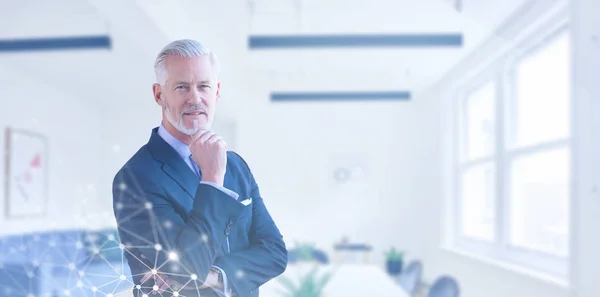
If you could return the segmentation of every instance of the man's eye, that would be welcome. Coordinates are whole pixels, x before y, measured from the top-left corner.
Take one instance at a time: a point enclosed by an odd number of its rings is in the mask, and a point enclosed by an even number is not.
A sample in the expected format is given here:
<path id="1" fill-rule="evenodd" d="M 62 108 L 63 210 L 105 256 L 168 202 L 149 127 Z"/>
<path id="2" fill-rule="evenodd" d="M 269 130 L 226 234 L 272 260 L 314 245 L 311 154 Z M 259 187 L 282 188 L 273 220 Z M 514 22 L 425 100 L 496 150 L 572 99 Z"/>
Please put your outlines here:
<path id="1" fill-rule="evenodd" d="M 181 89 L 179 90 L 183 89 L 186 89 L 186 86 L 177 86 L 176 89 Z"/>
<path id="2" fill-rule="evenodd" d="M 201 88 L 210 88 L 210 86 L 208 85 L 201 85 Z"/>

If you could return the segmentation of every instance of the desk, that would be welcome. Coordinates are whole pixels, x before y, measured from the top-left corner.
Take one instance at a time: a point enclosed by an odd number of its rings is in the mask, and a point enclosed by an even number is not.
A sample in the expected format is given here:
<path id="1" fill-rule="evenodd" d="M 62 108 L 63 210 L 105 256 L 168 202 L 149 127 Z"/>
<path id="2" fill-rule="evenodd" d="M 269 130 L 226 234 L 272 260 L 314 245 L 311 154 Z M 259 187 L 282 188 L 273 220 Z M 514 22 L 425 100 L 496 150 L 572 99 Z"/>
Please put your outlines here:
<path id="1" fill-rule="evenodd" d="M 323 297 L 362 297 L 366 296 L 391 297 L 410 297 L 390 276 L 388 276 L 382 268 L 373 265 L 351 264 L 344 264 L 342 265 L 323 265 L 319 266 L 319 275 L 329 272 L 333 274 L 323 291 Z M 260 287 L 260 297 L 282 297 L 285 289 L 279 282 L 277 277 Z M 294 264 L 288 266 L 286 271 L 281 275 L 296 282 L 301 276 L 309 272 L 311 268 L 308 264 Z"/>

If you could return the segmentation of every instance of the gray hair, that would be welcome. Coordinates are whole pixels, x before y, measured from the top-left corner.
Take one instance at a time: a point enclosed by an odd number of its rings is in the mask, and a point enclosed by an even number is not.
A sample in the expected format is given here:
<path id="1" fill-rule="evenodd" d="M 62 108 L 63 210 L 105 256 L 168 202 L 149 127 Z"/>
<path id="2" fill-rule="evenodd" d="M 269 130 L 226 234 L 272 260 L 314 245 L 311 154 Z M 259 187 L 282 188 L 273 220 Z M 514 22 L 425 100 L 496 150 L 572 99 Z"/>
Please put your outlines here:
<path id="1" fill-rule="evenodd" d="M 219 69 L 219 62 L 215 53 L 211 52 L 209 48 L 203 44 L 195 40 L 187 39 L 180 39 L 172 42 L 165 46 L 156 57 L 155 64 L 154 66 L 157 83 L 164 86 L 167 79 L 166 67 L 165 63 L 168 56 L 179 56 L 189 58 L 195 58 L 208 55 L 216 78 L 218 77 Z"/>

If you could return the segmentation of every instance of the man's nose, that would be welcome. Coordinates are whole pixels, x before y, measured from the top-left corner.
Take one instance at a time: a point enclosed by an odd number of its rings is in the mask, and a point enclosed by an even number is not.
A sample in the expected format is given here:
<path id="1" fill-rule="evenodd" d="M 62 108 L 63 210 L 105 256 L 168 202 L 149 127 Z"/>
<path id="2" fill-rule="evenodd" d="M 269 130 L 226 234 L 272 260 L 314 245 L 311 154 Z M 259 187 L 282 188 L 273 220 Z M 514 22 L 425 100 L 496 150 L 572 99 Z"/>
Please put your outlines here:
<path id="1" fill-rule="evenodd" d="M 190 95 L 188 99 L 188 103 L 193 104 L 197 104 L 201 102 L 202 100 L 202 95 L 200 91 L 194 88 L 193 89 L 190 93 Z"/>

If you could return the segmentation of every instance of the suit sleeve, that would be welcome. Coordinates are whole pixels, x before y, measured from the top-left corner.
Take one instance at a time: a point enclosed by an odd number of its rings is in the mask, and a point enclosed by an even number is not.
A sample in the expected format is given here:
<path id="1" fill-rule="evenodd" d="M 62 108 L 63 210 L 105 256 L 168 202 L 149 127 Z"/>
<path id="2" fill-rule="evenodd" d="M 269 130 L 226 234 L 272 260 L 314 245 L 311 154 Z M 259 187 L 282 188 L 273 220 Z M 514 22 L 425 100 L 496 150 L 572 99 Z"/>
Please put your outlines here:
<path id="1" fill-rule="evenodd" d="M 248 249 L 231 253 L 217 258 L 214 265 L 219 267 L 226 272 L 228 278 L 229 284 L 234 292 L 239 296 L 245 296 L 251 293 L 263 284 L 284 272 L 287 266 L 287 250 L 282 235 L 268 211 L 260 194 L 258 186 L 254 178 L 248 169 L 252 189 L 251 194 L 252 199 L 253 215 L 252 223 L 250 231 L 250 246 Z"/>
<path id="2" fill-rule="evenodd" d="M 125 246 L 124 253 L 132 272 L 134 283 L 138 285 L 143 275 L 154 268 L 182 284 L 193 284 L 194 281 L 200 286 L 206 278 L 216 258 L 217 252 L 225 241 L 227 231 L 241 214 L 244 207 L 225 193 L 210 185 L 199 183 L 191 211 L 185 221 L 170 202 L 167 195 L 161 187 L 144 173 L 123 169 L 115 177 L 113 183 L 113 204 L 120 240 Z M 142 286 L 151 288 L 152 284 L 147 283 Z M 196 276 L 197 280 L 192 280 L 192 275 Z"/>

